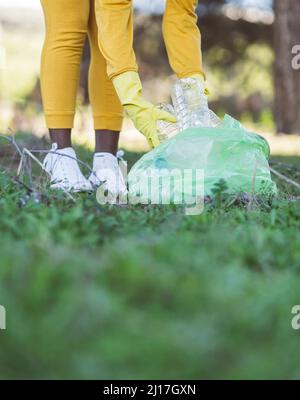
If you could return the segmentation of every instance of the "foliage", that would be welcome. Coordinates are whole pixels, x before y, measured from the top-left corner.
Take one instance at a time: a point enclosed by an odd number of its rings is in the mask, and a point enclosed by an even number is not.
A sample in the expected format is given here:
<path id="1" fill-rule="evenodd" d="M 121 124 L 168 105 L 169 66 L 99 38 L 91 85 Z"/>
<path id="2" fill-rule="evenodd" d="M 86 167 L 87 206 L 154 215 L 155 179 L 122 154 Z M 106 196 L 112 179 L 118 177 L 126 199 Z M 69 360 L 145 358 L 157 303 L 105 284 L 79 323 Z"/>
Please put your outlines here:
<path id="1" fill-rule="evenodd" d="M 249 211 L 243 205 L 218 208 L 218 204 L 210 204 L 201 216 L 186 217 L 179 207 L 98 206 L 94 195 L 78 195 L 76 204 L 49 192 L 46 204 L 30 198 L 25 202 L 19 202 L 28 193 L 1 172 L 0 179 L 0 245 L 1 249 L 0 270 L 0 301 L 7 309 L 7 331 L 0 331 L 0 378 L 114 378 L 299 378 L 299 333 L 291 328 L 291 307 L 299 303 L 300 243 L 300 203 L 287 201 L 283 197 Z M 218 193 L 222 193 L 226 190 L 223 184 Z"/>

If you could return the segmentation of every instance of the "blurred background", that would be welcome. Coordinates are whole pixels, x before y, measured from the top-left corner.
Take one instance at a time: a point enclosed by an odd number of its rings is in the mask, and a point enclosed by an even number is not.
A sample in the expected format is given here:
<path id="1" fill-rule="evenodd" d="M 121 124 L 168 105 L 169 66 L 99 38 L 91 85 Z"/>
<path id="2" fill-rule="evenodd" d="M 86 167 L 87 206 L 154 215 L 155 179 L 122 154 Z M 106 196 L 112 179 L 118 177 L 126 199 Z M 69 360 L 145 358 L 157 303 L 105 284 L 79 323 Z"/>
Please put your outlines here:
<path id="1" fill-rule="evenodd" d="M 292 54 L 293 47 L 300 44 L 299 20 L 300 16 L 300 1 L 294 0 L 201 0 L 198 9 L 204 57 L 205 68 L 211 93 L 210 102 L 211 108 L 220 116 L 228 113 L 252 129 L 262 134 L 269 140 L 273 154 L 292 155 L 300 155 L 300 112 L 300 69 L 292 68 L 292 61 L 298 54 Z M 42 111 L 39 78 L 40 53 L 43 45 L 44 31 L 43 17 L 39 0 L 0 0 L 0 130 L 6 134 L 9 128 L 16 133 L 25 132 L 41 137 L 47 134 Z M 169 101 L 170 90 L 175 78 L 169 66 L 162 37 L 161 26 L 165 0 L 134 0 L 135 12 L 135 46 L 146 97 L 155 103 Z M 76 141 L 89 147 L 93 146 L 93 131 L 91 113 L 88 104 L 87 76 L 89 61 L 89 49 L 87 43 L 83 55 L 81 82 L 78 94 L 78 110 L 74 135 Z M 148 149 L 143 137 L 133 127 L 128 120 L 125 120 L 120 145 L 127 150 L 138 151 Z"/>

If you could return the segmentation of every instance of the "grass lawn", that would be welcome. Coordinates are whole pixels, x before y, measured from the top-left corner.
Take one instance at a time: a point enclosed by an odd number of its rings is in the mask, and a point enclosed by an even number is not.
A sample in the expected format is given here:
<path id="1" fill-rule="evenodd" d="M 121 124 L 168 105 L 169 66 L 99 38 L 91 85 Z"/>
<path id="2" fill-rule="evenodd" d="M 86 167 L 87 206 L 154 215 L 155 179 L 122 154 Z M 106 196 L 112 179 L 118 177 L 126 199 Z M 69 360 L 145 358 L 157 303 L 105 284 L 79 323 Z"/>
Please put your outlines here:
<path id="1" fill-rule="evenodd" d="M 80 379 L 177 378 L 300 378 L 300 332 L 291 328 L 292 306 L 300 303 L 300 203 L 281 198 L 250 211 L 241 206 L 207 207 L 202 215 L 187 218 L 179 207 L 120 207 L 98 205 L 94 195 L 79 195 L 75 204 L 61 196 L 50 195 L 41 203 L 21 201 L 26 191 L 0 173 L 0 303 L 7 308 L 7 331 L 0 331 L 0 378 L 76 378 Z M 277 158 L 281 162 L 299 164 L 299 159 Z M 288 170 L 297 178 L 298 170 L 294 167 Z M 133 162 L 139 155 L 132 154 L 127 157 Z"/>

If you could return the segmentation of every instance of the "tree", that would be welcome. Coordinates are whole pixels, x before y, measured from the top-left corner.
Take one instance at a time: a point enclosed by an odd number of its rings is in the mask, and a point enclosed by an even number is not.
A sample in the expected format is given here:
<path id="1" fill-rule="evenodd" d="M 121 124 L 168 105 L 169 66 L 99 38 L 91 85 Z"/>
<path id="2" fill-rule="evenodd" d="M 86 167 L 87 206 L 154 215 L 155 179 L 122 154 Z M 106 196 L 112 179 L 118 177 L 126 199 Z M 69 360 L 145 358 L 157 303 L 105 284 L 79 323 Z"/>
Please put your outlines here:
<path id="1" fill-rule="evenodd" d="M 296 47 L 300 45 L 300 0 L 274 0 L 275 23 L 274 30 L 275 64 L 274 66 L 275 70 L 275 114 L 278 131 L 289 134 L 294 133 L 300 133 L 300 69 L 295 68 L 293 61 L 294 54 L 292 52 Z"/>

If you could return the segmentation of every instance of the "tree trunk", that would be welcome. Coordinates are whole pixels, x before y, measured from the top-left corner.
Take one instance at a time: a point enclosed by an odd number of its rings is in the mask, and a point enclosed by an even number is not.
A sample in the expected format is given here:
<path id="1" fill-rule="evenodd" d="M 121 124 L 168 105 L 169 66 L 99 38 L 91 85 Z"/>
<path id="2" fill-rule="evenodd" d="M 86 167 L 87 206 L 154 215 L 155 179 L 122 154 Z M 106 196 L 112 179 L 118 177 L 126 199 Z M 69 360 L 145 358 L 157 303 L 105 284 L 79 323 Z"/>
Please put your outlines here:
<path id="1" fill-rule="evenodd" d="M 300 38 L 300 0 L 274 0 L 275 22 L 274 32 L 275 46 L 275 115 L 277 126 L 277 131 L 289 134 L 294 133 L 300 133 L 300 58 L 295 54 L 295 50 L 299 52 Z"/>

